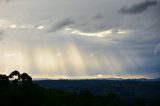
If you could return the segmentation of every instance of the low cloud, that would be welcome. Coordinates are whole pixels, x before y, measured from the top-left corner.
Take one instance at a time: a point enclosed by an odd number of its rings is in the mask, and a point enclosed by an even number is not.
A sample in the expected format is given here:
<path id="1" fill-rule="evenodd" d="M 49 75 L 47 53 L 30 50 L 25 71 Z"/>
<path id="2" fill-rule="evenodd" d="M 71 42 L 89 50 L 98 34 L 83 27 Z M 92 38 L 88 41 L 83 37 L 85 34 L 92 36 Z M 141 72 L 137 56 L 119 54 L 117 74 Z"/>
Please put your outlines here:
<path id="1" fill-rule="evenodd" d="M 114 37 L 118 36 L 116 37 L 121 36 L 123 36 L 128 34 L 128 31 L 123 30 L 119 29 L 110 29 L 102 31 L 94 32 L 84 32 L 80 30 L 76 29 L 68 28 L 64 29 L 71 34 L 84 36 L 91 37 L 107 38 L 112 38 L 114 35 Z"/>
<path id="2" fill-rule="evenodd" d="M 120 13 L 125 14 L 138 14 L 143 12 L 147 10 L 149 7 L 157 5 L 158 2 L 156 1 L 144 1 L 146 2 L 142 2 L 138 4 L 135 4 L 129 7 L 124 7 L 120 9 Z"/>
<path id="3" fill-rule="evenodd" d="M 62 29 L 66 27 L 74 24 L 75 23 L 72 19 L 68 18 L 67 18 L 65 19 L 64 19 L 56 23 L 52 26 L 49 28 L 48 32 L 55 32 Z"/>

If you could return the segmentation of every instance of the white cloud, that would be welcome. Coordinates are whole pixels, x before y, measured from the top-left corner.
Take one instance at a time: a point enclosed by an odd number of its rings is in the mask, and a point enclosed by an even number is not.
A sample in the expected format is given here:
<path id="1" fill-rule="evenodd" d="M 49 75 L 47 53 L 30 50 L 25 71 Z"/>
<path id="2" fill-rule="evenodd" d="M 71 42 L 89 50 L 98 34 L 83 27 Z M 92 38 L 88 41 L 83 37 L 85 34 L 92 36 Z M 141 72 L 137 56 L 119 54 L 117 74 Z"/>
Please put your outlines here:
<path id="1" fill-rule="evenodd" d="M 45 27 L 42 25 L 37 25 L 39 26 L 32 24 L 27 24 L 23 23 L 19 24 L 20 23 L 17 24 L 14 22 L 8 20 L 0 19 L 0 28 L 3 29 L 32 29 L 43 30 Z"/>
<path id="2" fill-rule="evenodd" d="M 68 32 L 71 34 L 84 36 L 93 37 L 107 38 L 108 37 L 109 38 L 115 36 L 122 36 L 130 34 L 129 33 L 129 31 L 125 30 L 127 31 L 119 29 L 118 30 L 116 29 L 111 29 L 103 31 L 97 32 L 84 32 L 77 29 L 67 28 L 64 30 Z"/>
<path id="3" fill-rule="evenodd" d="M 42 30 L 46 27 L 42 26 L 37 26 L 38 31 L 39 30 Z"/>

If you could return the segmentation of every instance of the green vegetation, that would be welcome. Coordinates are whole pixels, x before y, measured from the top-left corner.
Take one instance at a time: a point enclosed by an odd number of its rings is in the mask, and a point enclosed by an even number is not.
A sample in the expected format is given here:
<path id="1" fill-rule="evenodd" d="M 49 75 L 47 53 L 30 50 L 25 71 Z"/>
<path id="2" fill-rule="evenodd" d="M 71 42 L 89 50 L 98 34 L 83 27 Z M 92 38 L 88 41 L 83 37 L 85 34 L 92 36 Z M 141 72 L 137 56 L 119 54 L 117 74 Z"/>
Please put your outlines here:
<path id="1" fill-rule="evenodd" d="M 21 75 L 18 71 L 13 71 L 9 76 L 5 75 L 0 75 L 0 106 L 11 106 L 9 105 L 18 106 L 33 106 L 31 105 L 38 106 L 160 106 L 160 104 L 155 102 L 148 104 L 141 98 L 136 98 L 132 101 L 127 102 L 129 101 L 124 100 L 121 98 L 116 94 L 112 92 L 104 96 L 97 95 L 93 95 L 90 91 L 82 91 L 78 93 L 70 92 L 65 92 L 61 90 L 57 89 L 48 89 L 38 86 L 40 85 L 35 84 L 32 82 L 32 78 L 26 73 L 22 73 Z"/>

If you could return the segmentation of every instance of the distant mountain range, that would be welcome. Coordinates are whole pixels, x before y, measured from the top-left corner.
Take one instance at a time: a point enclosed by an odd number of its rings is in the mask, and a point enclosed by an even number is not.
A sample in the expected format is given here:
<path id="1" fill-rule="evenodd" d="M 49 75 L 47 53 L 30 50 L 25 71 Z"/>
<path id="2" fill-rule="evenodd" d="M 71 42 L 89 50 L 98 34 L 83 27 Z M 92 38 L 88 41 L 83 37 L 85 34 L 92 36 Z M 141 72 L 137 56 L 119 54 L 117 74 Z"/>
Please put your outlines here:
<path id="1" fill-rule="evenodd" d="M 137 81 L 160 81 L 160 78 L 151 79 L 145 78 L 129 79 L 117 78 L 103 78 L 89 79 L 61 79 L 63 78 L 58 79 L 44 78 L 33 78 L 34 81 L 41 80 L 114 80 L 112 81 L 118 80 L 116 81 L 120 80 L 124 80 Z"/>

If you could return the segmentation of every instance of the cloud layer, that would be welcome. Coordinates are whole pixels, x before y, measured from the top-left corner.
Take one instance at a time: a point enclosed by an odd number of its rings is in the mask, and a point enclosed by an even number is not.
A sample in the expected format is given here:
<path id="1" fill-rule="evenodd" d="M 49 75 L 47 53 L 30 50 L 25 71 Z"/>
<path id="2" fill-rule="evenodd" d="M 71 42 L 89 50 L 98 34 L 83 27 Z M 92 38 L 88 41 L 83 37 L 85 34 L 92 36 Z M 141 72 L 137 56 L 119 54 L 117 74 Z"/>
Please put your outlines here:
<path id="1" fill-rule="evenodd" d="M 68 18 L 67 18 L 65 19 L 64 19 L 52 25 L 48 30 L 48 32 L 55 32 L 62 29 L 63 28 L 64 28 L 75 23 L 74 22 L 72 19 Z"/>
<path id="2" fill-rule="evenodd" d="M 138 4 L 135 4 L 129 7 L 124 7 L 120 9 L 120 13 L 125 14 L 137 14 L 141 13 L 145 11 L 150 7 L 154 6 L 159 2 L 155 1 L 145 1 Z"/>
<path id="3" fill-rule="evenodd" d="M 132 0 L 90 0 L 66 0 L 68 1 L 60 0 L 14 0 L 14 2 L 0 6 L 0 40 L 1 38 L 0 47 L 0 68 L 1 72 L 9 72 L 15 69 L 25 71 L 32 74 L 34 76 L 42 76 L 44 75 L 53 77 L 58 75 L 73 76 L 98 76 L 96 75 L 104 76 L 108 75 L 115 76 L 124 75 L 146 76 L 153 77 L 160 76 L 160 65 L 159 45 L 160 39 L 159 32 L 160 34 L 159 17 L 159 4 L 155 1 L 148 1 L 137 3 L 140 1 Z M 125 7 L 119 10 L 122 6 L 126 6 L 129 4 L 135 4 L 128 7 Z M 142 14 L 140 15 L 121 15 L 123 14 Z M 143 14 L 146 10 L 150 10 Z M 150 7 L 155 7 L 151 9 Z"/>

